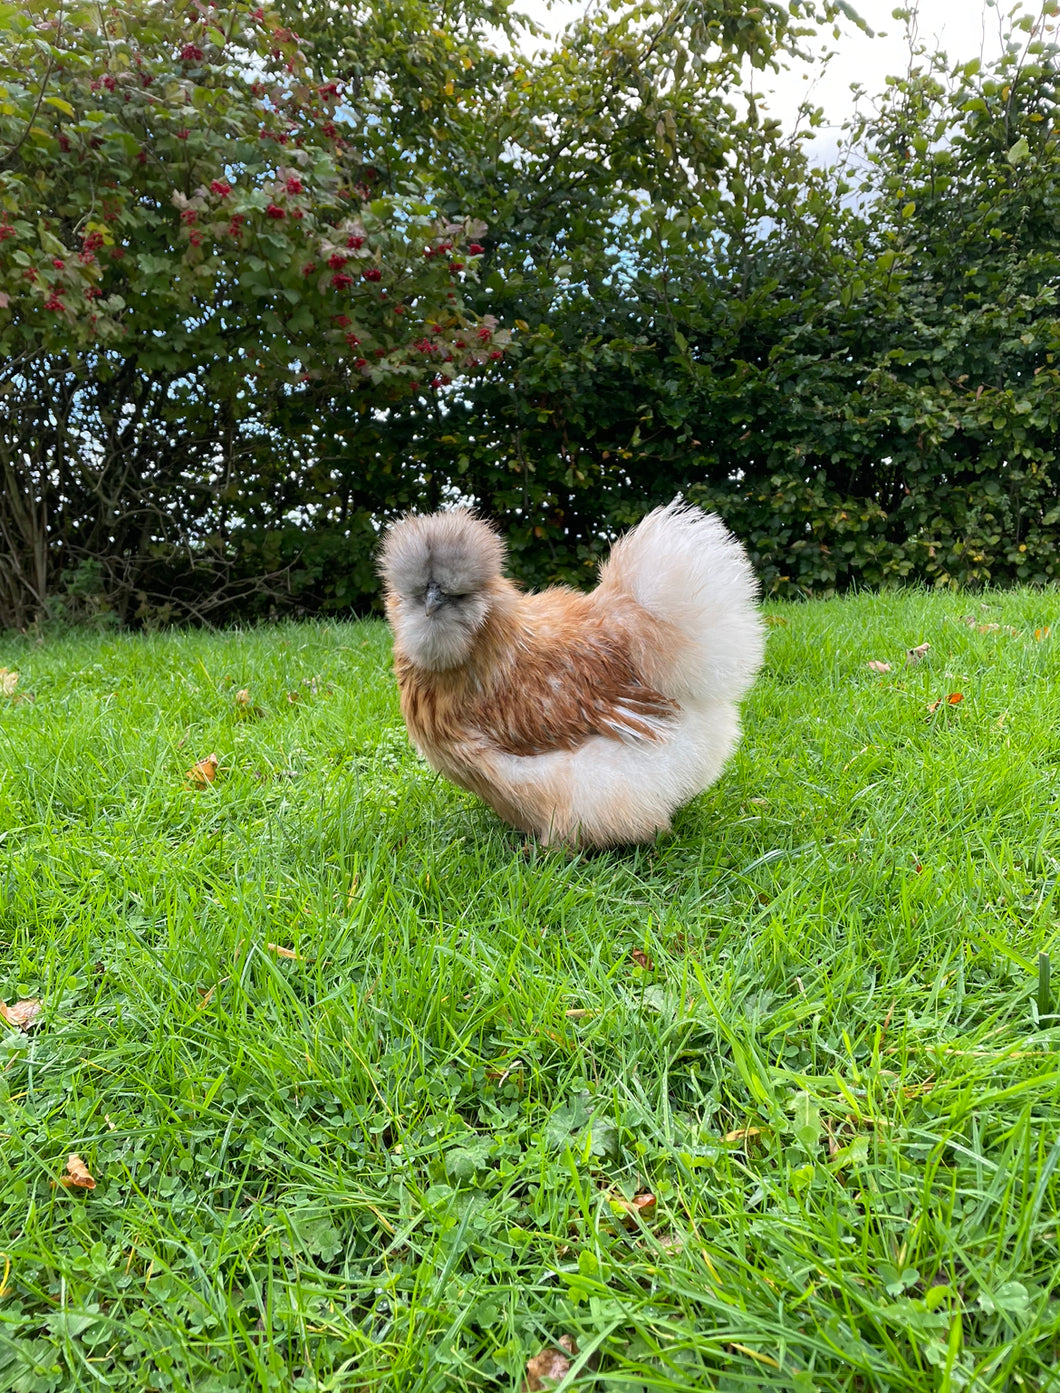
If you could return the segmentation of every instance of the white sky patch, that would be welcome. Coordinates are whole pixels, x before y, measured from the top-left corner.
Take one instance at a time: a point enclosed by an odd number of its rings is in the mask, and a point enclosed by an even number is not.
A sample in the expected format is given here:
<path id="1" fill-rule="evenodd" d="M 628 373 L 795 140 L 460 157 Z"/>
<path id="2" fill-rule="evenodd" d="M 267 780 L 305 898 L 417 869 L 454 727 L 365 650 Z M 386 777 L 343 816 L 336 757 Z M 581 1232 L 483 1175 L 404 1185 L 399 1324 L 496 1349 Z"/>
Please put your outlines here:
<path id="1" fill-rule="evenodd" d="M 867 101 L 884 92 L 888 75 L 905 76 L 911 64 L 906 22 L 893 18 L 894 0 L 850 0 L 853 7 L 875 34 L 871 39 L 843 18 L 839 40 L 832 39 L 831 31 L 822 31 L 822 38 L 836 54 L 830 61 L 775 74 L 770 72 L 754 74 L 755 91 L 763 94 L 760 111 L 780 119 L 787 132 L 796 129 L 800 103 L 807 99 L 825 111 L 826 124 L 809 147 L 818 158 L 827 157 L 841 125 L 854 113 L 853 83 L 864 87 Z M 947 53 L 952 62 L 995 58 L 1002 50 L 1001 36 L 1010 4 L 994 5 L 982 0 L 920 0 L 916 8 L 918 38 Z M 516 0 L 515 8 L 527 14 L 553 34 L 560 34 L 568 22 L 594 7 L 582 0 Z M 1026 12 L 1037 13 L 1038 7 L 1028 0 Z"/>

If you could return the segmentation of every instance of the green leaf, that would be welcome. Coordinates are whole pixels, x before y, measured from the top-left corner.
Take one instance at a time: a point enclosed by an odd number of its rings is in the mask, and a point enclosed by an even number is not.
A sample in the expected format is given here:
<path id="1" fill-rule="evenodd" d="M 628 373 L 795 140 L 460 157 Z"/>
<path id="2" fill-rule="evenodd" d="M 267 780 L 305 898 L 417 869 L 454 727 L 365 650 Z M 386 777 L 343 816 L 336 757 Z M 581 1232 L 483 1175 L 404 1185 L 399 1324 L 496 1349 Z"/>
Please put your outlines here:
<path id="1" fill-rule="evenodd" d="M 1030 153 L 1030 148 L 1026 137 L 1021 136 L 1009 149 L 1006 154 L 1006 159 L 1011 165 L 1015 165 L 1026 159 Z"/>
<path id="2" fill-rule="evenodd" d="M 798 1144 L 811 1155 L 817 1152 L 823 1132 L 819 1106 L 808 1092 L 801 1091 L 795 1095 L 793 1111 L 794 1115 L 793 1131 Z"/>
<path id="3" fill-rule="evenodd" d="M 999 1311 L 1022 1314 L 1027 1310 L 1030 1304 L 1030 1296 L 1026 1287 L 1020 1281 L 1007 1281 L 992 1292 L 985 1289 L 981 1290 L 977 1299 L 979 1305 L 987 1313 Z"/>

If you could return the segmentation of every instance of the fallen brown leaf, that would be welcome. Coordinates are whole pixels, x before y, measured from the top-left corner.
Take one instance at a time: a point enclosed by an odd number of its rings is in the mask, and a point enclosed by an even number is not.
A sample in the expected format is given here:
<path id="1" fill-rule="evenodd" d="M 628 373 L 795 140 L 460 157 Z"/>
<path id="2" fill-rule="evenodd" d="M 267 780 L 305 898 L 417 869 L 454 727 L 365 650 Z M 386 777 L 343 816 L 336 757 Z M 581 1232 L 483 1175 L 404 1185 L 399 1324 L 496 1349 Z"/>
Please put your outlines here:
<path id="1" fill-rule="evenodd" d="M 906 661 L 907 665 L 914 665 L 921 661 L 927 654 L 930 649 L 930 643 L 925 642 L 917 646 L 907 650 Z"/>
<path id="2" fill-rule="evenodd" d="M 19 680 L 19 675 L 17 671 L 11 671 L 3 666 L 0 670 L 0 694 L 9 697 L 13 697 Z"/>
<path id="3" fill-rule="evenodd" d="M 267 943 L 267 949 L 284 958 L 300 961 L 305 961 L 304 957 L 292 949 L 273 943 Z"/>
<path id="4" fill-rule="evenodd" d="M 486 1076 L 489 1081 L 499 1087 L 505 1083 L 513 1073 L 520 1074 L 525 1067 L 521 1059 L 515 1059 L 505 1069 L 486 1069 Z M 521 1079 L 519 1082 L 521 1088 Z"/>
<path id="5" fill-rule="evenodd" d="M 572 1337 L 563 1334 L 557 1341 L 558 1347 L 546 1348 L 528 1361 L 526 1367 L 526 1377 L 523 1385 L 524 1393 L 540 1393 L 560 1383 L 569 1371 L 571 1366 L 571 1356 L 577 1356 L 577 1346 Z"/>
<path id="6" fill-rule="evenodd" d="M 757 1127 L 749 1127 L 728 1132 L 723 1138 L 724 1143 L 731 1143 L 743 1141 L 761 1135 L 761 1129 Z"/>
<path id="7" fill-rule="evenodd" d="M 260 718 L 265 715 L 264 708 L 252 702 L 249 690 L 245 688 L 237 691 L 235 695 L 235 701 L 239 714 L 249 717 Z"/>
<path id="8" fill-rule="evenodd" d="M 885 662 L 878 660 L 870 660 L 867 664 L 868 668 L 877 673 L 884 674 L 891 672 L 891 665 Z"/>
<path id="9" fill-rule="evenodd" d="M 61 1177 L 59 1182 L 62 1186 L 70 1188 L 82 1188 L 93 1191 L 96 1187 L 96 1182 L 78 1154 L 72 1152 L 68 1157 L 66 1173 Z"/>
<path id="10" fill-rule="evenodd" d="M 214 782 L 219 764 L 219 757 L 216 753 L 212 753 L 205 758 L 199 761 L 185 773 L 185 779 L 203 788 Z"/>
<path id="11" fill-rule="evenodd" d="M 218 986 L 224 985 L 230 978 L 226 976 L 213 984 L 208 988 L 198 987 L 201 998 L 202 998 L 197 1009 L 202 1010 L 206 1008 L 210 1003 Z"/>
<path id="12" fill-rule="evenodd" d="M 43 1008 L 41 999 L 31 998 L 21 1000 L 9 1006 L 0 1001 L 0 1016 L 12 1026 L 28 1032 L 35 1024 Z"/>
<path id="13" fill-rule="evenodd" d="M 962 693 L 950 693 L 945 699 L 940 698 L 928 705 L 928 711 L 929 715 L 935 713 L 944 703 L 951 706 L 955 706 L 961 703 L 964 698 Z"/>
<path id="14" fill-rule="evenodd" d="M 655 970 L 655 964 L 644 950 L 637 948 L 632 951 L 631 956 L 634 963 L 645 971 L 651 972 Z"/>
<path id="15" fill-rule="evenodd" d="M 658 1202 L 654 1194 L 645 1192 L 635 1196 L 631 1201 L 620 1197 L 609 1199 L 609 1208 L 629 1227 L 635 1227 L 638 1220 L 649 1220 L 654 1217 Z"/>

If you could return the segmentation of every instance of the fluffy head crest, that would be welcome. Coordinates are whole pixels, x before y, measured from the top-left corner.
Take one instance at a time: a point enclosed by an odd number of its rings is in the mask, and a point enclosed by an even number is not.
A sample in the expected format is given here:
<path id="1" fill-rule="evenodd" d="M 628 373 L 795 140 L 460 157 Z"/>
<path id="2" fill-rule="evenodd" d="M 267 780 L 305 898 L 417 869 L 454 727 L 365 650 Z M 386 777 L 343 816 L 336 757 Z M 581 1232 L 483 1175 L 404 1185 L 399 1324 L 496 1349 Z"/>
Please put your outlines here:
<path id="1" fill-rule="evenodd" d="M 491 526 L 464 510 L 403 519 L 388 532 L 380 552 L 379 567 L 385 586 L 388 617 L 401 650 L 418 666 L 439 672 L 466 663 L 499 589 L 506 546 Z"/>
<path id="2" fill-rule="evenodd" d="M 398 596 L 409 597 L 421 594 L 432 579 L 449 594 L 463 595 L 480 590 L 501 575 L 505 554 L 505 543 L 492 527 L 465 508 L 426 516 L 410 516 L 393 526 L 386 535 L 380 554 L 379 569 L 388 592 Z"/>

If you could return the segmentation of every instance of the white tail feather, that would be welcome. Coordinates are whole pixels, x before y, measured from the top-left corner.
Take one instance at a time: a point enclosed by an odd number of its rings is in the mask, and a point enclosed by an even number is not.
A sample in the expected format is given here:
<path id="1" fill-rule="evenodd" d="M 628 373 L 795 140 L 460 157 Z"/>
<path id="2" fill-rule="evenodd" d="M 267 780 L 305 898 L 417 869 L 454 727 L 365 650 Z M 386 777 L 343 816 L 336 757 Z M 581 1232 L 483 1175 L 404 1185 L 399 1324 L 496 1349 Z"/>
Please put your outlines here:
<path id="1" fill-rule="evenodd" d="M 764 635 L 757 609 L 757 583 L 745 550 L 717 517 L 679 500 L 653 511 L 615 545 L 600 574 L 601 588 L 628 594 L 653 615 L 673 626 L 688 641 L 667 655 L 664 670 L 658 670 L 660 654 L 654 653 L 654 679 L 659 688 L 682 704 L 738 701 L 751 685 L 764 655 Z"/>

